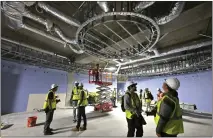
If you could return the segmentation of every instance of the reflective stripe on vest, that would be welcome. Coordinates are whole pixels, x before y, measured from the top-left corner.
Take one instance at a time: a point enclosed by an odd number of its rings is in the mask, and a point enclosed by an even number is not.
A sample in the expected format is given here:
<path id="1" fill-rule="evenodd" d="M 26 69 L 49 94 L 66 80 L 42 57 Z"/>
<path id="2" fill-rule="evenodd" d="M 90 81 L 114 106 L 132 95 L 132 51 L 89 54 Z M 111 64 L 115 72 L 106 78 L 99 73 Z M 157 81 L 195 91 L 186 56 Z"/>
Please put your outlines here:
<path id="1" fill-rule="evenodd" d="M 131 103 L 133 108 L 139 107 L 140 105 L 140 101 L 138 95 L 135 93 L 130 94 L 131 96 Z M 128 110 L 125 110 L 126 116 L 126 118 L 131 119 L 133 118 L 131 117 L 135 114 Z M 136 101 L 133 101 L 134 100 Z"/>
<path id="2" fill-rule="evenodd" d="M 82 103 L 79 105 L 81 98 L 81 94 L 79 95 L 80 97 L 78 101 L 78 105 L 81 106 L 87 106 L 88 104 L 87 96 L 87 92 L 83 91 L 84 93 L 84 95 Z"/>
<path id="3" fill-rule="evenodd" d="M 49 107 L 48 96 L 50 92 L 51 92 L 53 91 L 49 91 L 47 95 L 46 96 L 43 106 L 43 109 L 47 109 L 45 108 Z M 56 98 L 54 93 L 53 93 L 54 97 L 52 102 L 51 103 L 52 109 L 56 109 Z"/>
<path id="4" fill-rule="evenodd" d="M 78 87 L 74 87 L 73 90 L 73 95 L 72 100 L 79 100 L 79 89 L 76 88 Z"/>
<path id="5" fill-rule="evenodd" d="M 159 113 L 161 104 L 164 99 L 165 98 L 167 97 L 168 98 L 175 103 L 175 108 L 169 120 L 163 129 L 162 133 L 163 132 L 167 134 L 173 135 L 177 135 L 185 132 L 184 131 L 182 116 L 182 112 L 179 104 L 179 100 L 176 98 L 172 98 L 169 96 L 165 95 L 164 97 L 157 102 L 157 112 L 155 117 L 154 119 L 157 126 L 158 124 L 158 120 L 159 122 L 160 117 Z"/>

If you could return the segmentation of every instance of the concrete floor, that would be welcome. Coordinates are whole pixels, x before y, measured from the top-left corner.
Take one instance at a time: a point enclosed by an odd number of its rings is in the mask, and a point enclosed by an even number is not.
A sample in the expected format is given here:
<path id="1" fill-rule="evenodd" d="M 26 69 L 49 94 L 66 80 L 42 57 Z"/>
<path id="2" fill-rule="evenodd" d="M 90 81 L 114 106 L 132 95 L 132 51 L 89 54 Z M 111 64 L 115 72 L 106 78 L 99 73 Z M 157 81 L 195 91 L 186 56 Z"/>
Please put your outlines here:
<path id="1" fill-rule="evenodd" d="M 81 136 L 126 136 L 127 128 L 126 120 L 125 115 L 120 108 L 116 108 L 113 112 L 103 113 L 93 112 L 93 107 L 87 107 L 88 130 L 81 132 L 72 132 L 71 129 L 77 125 L 72 122 L 73 119 L 72 114 L 72 109 L 60 109 L 56 110 L 54 118 L 51 127 L 55 129 L 55 134 L 52 136 L 74 136 L 72 137 Z M 43 136 L 43 123 L 45 119 L 45 113 L 33 113 L 26 113 L 6 115 L 1 117 L 2 122 L 6 122 L 14 124 L 13 126 L 5 130 L 1 131 L 2 136 Z M 212 116 L 207 114 L 197 114 L 188 112 L 184 114 L 183 120 L 184 118 L 184 123 L 185 133 L 178 136 L 204 136 L 202 137 L 208 136 L 212 136 Z M 144 136 L 155 136 L 155 129 L 156 125 L 154 124 L 153 117 L 149 116 L 150 117 L 144 116 L 145 120 L 147 121 L 147 125 L 144 128 Z M 34 115 L 38 116 L 37 125 L 36 127 L 28 128 L 26 126 L 28 117 Z"/>

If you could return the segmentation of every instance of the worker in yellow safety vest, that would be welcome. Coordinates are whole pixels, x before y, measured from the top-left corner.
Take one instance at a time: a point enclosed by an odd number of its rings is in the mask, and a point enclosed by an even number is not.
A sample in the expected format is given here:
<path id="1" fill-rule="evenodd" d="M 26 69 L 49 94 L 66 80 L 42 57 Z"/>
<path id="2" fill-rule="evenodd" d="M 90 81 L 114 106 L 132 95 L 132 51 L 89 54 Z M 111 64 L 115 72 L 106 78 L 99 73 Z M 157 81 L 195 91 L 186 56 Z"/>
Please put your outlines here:
<path id="1" fill-rule="evenodd" d="M 55 93 L 58 89 L 58 85 L 54 84 L 53 85 L 52 83 L 51 88 L 46 96 L 45 102 L 44 103 L 43 108 L 46 114 L 46 120 L 44 126 L 44 135 L 52 135 L 53 133 L 52 131 L 54 130 L 50 128 L 50 125 L 53 119 L 54 110 L 56 110 L 56 105 L 59 101 L 60 103 L 60 99 L 55 99 L 58 98 L 55 94 Z"/>
<path id="2" fill-rule="evenodd" d="M 131 82 L 130 83 L 127 89 L 128 89 L 125 95 L 124 96 L 124 105 L 126 116 L 126 118 L 128 126 L 128 130 L 127 137 L 134 137 L 135 133 L 135 129 L 137 130 L 136 133 L 136 137 L 142 137 L 143 135 L 143 125 L 147 124 L 146 123 L 141 113 L 142 113 L 142 108 L 141 106 L 139 97 L 137 93 L 135 93 L 137 90 L 137 83 Z"/>
<path id="3" fill-rule="evenodd" d="M 145 88 L 144 97 L 146 105 L 146 112 L 149 112 L 151 109 L 151 101 L 153 100 L 153 96 L 151 92 L 150 92 L 148 88 Z"/>
<path id="4" fill-rule="evenodd" d="M 74 123 L 77 122 L 77 118 L 76 120 L 77 114 L 77 108 L 76 110 L 77 106 L 77 103 L 79 99 L 79 95 L 80 91 L 79 86 L 79 82 L 77 81 L 75 81 L 75 85 L 72 91 L 71 98 L 71 103 L 73 107 L 73 118 L 74 116 L 73 121 Z"/>
<path id="5" fill-rule="evenodd" d="M 87 96 L 87 92 L 83 89 L 83 84 L 81 83 L 79 87 L 80 91 L 78 103 L 78 115 L 77 126 L 71 130 L 73 131 L 77 131 L 81 130 L 82 131 L 86 130 L 87 126 L 87 121 L 86 117 L 85 108 L 88 104 Z M 81 122 L 81 118 L 83 118 L 84 122 L 83 127 L 80 127 Z"/>
<path id="6" fill-rule="evenodd" d="M 179 104 L 179 100 L 177 91 L 180 86 L 180 83 L 178 79 L 176 78 L 168 78 L 170 79 L 166 79 L 162 87 L 164 91 L 163 97 L 157 102 L 157 112 L 154 119 L 157 126 L 156 129 L 156 135 L 159 137 L 177 137 L 178 134 L 184 133 L 184 130 L 182 116 L 182 112 Z"/>

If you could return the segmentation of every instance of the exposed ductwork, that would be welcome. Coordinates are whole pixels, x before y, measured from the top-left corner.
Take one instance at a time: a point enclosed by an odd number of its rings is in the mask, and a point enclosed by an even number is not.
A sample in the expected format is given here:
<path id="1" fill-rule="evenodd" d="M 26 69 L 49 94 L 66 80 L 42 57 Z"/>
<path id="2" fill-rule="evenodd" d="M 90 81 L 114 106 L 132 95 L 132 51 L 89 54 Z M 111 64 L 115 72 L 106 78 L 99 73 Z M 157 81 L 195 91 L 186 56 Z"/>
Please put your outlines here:
<path id="1" fill-rule="evenodd" d="M 70 39 L 65 36 L 64 35 L 60 29 L 49 20 L 46 20 L 31 13 L 25 9 L 25 5 L 21 2 L 14 2 L 12 3 L 4 2 L 4 12 L 7 14 L 5 14 L 11 22 L 12 25 L 16 25 L 15 26 L 10 28 L 17 29 L 23 28 L 38 34 L 46 37 L 53 40 L 63 44 L 69 46 L 71 50 L 78 54 L 82 54 L 84 51 L 78 46 L 76 46 L 80 49 L 79 51 L 73 48 L 70 44 L 77 44 L 75 40 Z M 47 31 L 51 31 L 53 27 L 53 29 L 59 36 L 62 40 L 59 39 L 42 31 L 35 28 L 28 26 L 30 25 L 23 24 L 22 20 L 23 16 L 27 17 L 42 24 L 46 26 Z M 18 18 L 18 20 L 11 20 L 15 14 Z M 21 12 L 20 10 L 21 8 Z M 63 40 L 65 41 L 62 41 Z"/>
<path id="2" fill-rule="evenodd" d="M 147 60 L 154 58 L 160 57 L 176 53 L 189 50 L 195 49 L 207 46 L 212 45 L 212 41 L 210 39 L 209 41 L 205 41 L 197 42 L 196 44 L 186 45 L 181 46 L 181 48 L 179 48 L 166 52 L 162 53 L 158 55 L 148 57 L 134 60 L 127 62 L 119 64 L 118 63 L 118 67 L 120 65 L 126 65 L 131 64 L 142 61 Z"/>
<path id="3" fill-rule="evenodd" d="M 63 21 L 70 25 L 78 27 L 81 25 L 80 22 L 79 22 L 76 20 L 70 17 L 65 15 L 61 12 L 54 8 L 48 5 L 43 2 L 38 2 L 38 6 L 47 12 L 58 18 Z"/>
<path id="4" fill-rule="evenodd" d="M 179 1 L 175 3 L 175 5 L 172 9 L 168 15 L 161 17 L 156 19 L 156 23 L 159 25 L 163 25 L 173 20 L 178 17 L 183 10 L 185 5 L 185 2 L 183 1 Z"/>
<path id="5" fill-rule="evenodd" d="M 109 8 L 107 2 L 102 1 L 98 1 L 97 3 L 104 12 L 109 12 Z"/>
<path id="6" fill-rule="evenodd" d="M 144 9 L 145 9 L 150 6 L 154 4 L 156 2 L 152 1 L 144 1 L 140 2 L 135 8 L 134 11 L 136 12 L 140 12 Z"/>

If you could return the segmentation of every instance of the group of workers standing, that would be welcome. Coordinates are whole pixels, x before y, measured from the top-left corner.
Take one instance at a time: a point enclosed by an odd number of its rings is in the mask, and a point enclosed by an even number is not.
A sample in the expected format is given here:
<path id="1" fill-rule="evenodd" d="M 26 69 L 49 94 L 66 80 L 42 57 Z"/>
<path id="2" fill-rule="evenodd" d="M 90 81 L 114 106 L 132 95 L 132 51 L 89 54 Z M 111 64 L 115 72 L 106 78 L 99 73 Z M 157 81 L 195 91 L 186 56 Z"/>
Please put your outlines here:
<path id="1" fill-rule="evenodd" d="M 165 80 L 162 87 L 163 89 L 163 93 L 159 88 L 158 93 L 158 100 L 156 105 L 153 111 L 155 111 L 154 120 L 156 124 L 156 135 L 159 137 L 177 137 L 177 135 L 184 132 L 182 116 L 181 108 L 180 108 L 178 95 L 177 91 L 180 86 L 180 81 L 176 78 L 171 78 Z M 127 90 L 123 98 L 124 109 L 121 110 L 125 111 L 128 128 L 127 137 L 135 137 L 135 129 L 136 131 L 136 137 L 142 137 L 144 132 L 143 131 L 143 125 L 146 125 L 146 121 L 144 119 L 142 115 L 142 100 L 141 102 L 142 94 L 142 89 L 140 92 L 140 96 L 136 93 L 137 89 L 137 83 L 131 82 L 127 88 Z M 85 111 L 85 107 L 88 105 L 87 94 L 83 87 L 84 87 L 82 83 L 79 86 L 79 82 L 75 82 L 75 86 L 72 91 L 71 102 L 74 107 L 73 113 L 74 117 L 73 121 L 77 123 L 76 127 L 71 130 L 76 131 L 82 131 L 86 130 L 87 126 L 87 121 Z M 53 118 L 54 110 L 56 110 L 56 104 L 61 101 L 55 94 L 58 88 L 58 85 L 52 84 L 50 89 L 47 95 L 44 103 L 43 108 L 46 114 L 46 119 L 44 127 L 44 135 L 52 135 L 54 130 L 50 126 Z M 148 111 L 151 102 L 153 97 L 151 93 L 148 89 L 145 89 L 145 93 L 144 97 L 147 104 L 148 102 L 147 111 Z M 81 121 L 82 117 L 84 121 L 83 127 L 80 127 Z M 77 115 L 77 120 L 76 118 Z"/>
<path id="2" fill-rule="evenodd" d="M 77 122 L 77 123 L 76 127 L 71 130 L 76 131 L 83 131 L 87 129 L 87 121 L 86 117 L 85 108 L 88 104 L 88 99 L 87 92 L 84 90 L 82 82 L 79 86 L 79 82 L 75 82 L 75 86 L 72 91 L 71 100 L 72 106 L 74 107 L 73 112 L 74 120 L 72 121 Z M 50 128 L 50 125 L 53 119 L 54 110 L 56 110 L 56 105 L 59 101 L 60 103 L 60 99 L 56 99 L 59 97 L 54 93 L 57 91 L 58 87 L 58 85 L 54 84 L 52 84 L 50 89 L 47 95 L 44 103 L 43 108 L 46 114 L 46 120 L 44 126 L 44 135 L 52 135 L 54 130 L 55 129 Z M 81 118 L 83 118 L 84 122 L 83 127 L 80 126 L 81 122 Z M 77 115 L 77 120 L 76 118 Z"/>
<path id="3" fill-rule="evenodd" d="M 156 124 L 156 135 L 159 137 L 177 137 L 178 134 L 184 133 L 184 129 L 183 124 L 181 108 L 180 108 L 178 95 L 177 91 L 180 86 L 180 81 L 176 78 L 168 78 L 170 79 L 166 79 L 162 86 L 163 92 L 159 89 L 158 90 L 158 100 L 156 105 L 152 112 L 154 111 L 154 120 Z M 143 125 L 146 125 L 146 121 L 144 119 L 142 115 L 142 89 L 140 92 L 140 96 L 136 93 L 137 89 L 137 83 L 131 82 L 128 87 L 123 99 L 124 99 L 123 104 L 124 102 L 124 109 L 126 116 L 128 127 L 127 137 L 134 137 L 135 135 L 135 130 L 136 132 L 136 137 L 142 137 L 143 135 Z M 145 89 L 145 100 L 147 104 L 147 101 L 150 108 L 150 106 L 151 100 L 148 93 L 150 93 L 148 89 Z M 148 107 L 147 110 L 148 112 Z"/>

